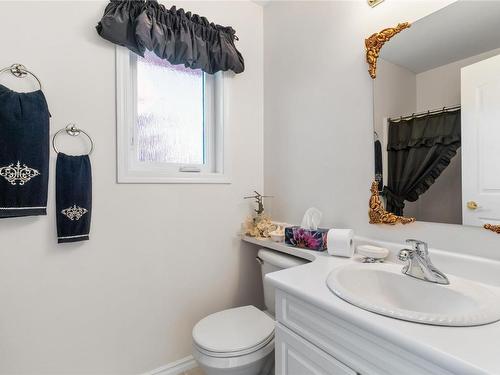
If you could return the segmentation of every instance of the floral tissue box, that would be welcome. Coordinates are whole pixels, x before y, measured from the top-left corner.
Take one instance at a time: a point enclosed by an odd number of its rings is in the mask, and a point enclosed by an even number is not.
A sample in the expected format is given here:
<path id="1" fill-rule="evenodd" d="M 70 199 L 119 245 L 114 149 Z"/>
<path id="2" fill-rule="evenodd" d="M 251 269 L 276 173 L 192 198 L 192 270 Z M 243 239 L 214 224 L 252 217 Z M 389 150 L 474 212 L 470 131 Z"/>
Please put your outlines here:
<path id="1" fill-rule="evenodd" d="M 327 249 L 327 237 L 328 229 L 319 228 L 316 230 L 312 230 L 304 229 L 298 226 L 291 227 L 285 227 L 285 243 L 292 246 L 302 248 L 319 251 L 323 251 Z"/>

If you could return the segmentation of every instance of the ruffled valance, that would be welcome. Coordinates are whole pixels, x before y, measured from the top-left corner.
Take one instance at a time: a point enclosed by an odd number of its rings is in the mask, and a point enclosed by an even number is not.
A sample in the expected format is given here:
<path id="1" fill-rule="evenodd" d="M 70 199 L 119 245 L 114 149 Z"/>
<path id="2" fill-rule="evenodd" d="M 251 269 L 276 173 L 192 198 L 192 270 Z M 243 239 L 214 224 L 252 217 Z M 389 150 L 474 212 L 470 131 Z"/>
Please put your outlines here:
<path id="1" fill-rule="evenodd" d="M 236 73 L 244 72 L 244 60 L 234 43 L 237 38 L 233 28 L 210 23 L 206 18 L 174 7 L 167 9 L 155 0 L 110 0 L 101 19 L 96 28 L 99 35 L 110 42 L 126 47 L 130 50 L 142 56 L 146 50 L 152 51 L 159 57 L 168 61 L 172 64 L 182 64 L 186 67 L 194 69 L 200 69 L 205 72 L 211 74 L 221 71 L 231 70 Z"/>
<path id="2" fill-rule="evenodd" d="M 461 137 L 461 125 L 460 118 L 461 114 L 460 109 L 452 112 L 444 112 L 422 116 L 410 119 L 399 121 L 390 121 L 387 149 L 389 151 L 406 149 L 420 147 L 431 147 L 438 144 L 449 145 L 460 141 Z"/>
<path id="3" fill-rule="evenodd" d="M 395 151 L 412 148 L 421 147 L 431 147 L 438 144 L 444 145 L 448 145 L 460 142 L 461 138 L 460 129 L 459 129 L 457 134 L 446 136 L 440 135 L 432 137 L 417 139 L 413 139 L 402 141 L 398 143 L 392 143 L 388 144 L 387 149 L 389 151 Z"/>

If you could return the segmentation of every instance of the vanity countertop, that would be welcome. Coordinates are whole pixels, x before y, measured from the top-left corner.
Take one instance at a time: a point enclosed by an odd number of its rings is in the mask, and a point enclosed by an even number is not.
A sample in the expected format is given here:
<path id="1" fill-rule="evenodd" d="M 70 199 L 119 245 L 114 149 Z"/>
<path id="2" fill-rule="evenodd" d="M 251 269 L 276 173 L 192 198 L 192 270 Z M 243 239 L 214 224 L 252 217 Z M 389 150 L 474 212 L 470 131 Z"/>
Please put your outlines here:
<path id="1" fill-rule="evenodd" d="M 246 242 L 310 260 L 308 264 L 272 273 L 266 275 L 266 279 L 276 287 L 322 309 L 356 325 L 360 328 L 407 350 L 453 373 L 460 374 L 500 374 L 500 322 L 474 327 L 450 327 L 426 325 L 399 320 L 375 314 L 354 306 L 334 295 L 328 288 L 326 284 L 327 277 L 333 268 L 356 260 L 331 256 L 326 252 L 319 252 L 297 248 L 267 240 L 262 240 L 249 237 L 242 237 Z M 500 280 L 500 267 L 495 275 Z M 500 262 L 493 262 L 495 268 L 500 266 Z M 452 258 L 461 256 L 450 254 Z"/>

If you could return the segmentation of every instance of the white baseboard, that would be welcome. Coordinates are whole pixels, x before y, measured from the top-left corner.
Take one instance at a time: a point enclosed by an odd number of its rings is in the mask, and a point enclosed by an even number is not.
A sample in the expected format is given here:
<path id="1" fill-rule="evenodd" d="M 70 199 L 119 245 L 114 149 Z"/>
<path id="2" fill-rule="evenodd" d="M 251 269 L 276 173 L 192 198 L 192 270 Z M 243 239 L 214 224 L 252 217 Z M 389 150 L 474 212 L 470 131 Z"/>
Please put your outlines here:
<path id="1" fill-rule="evenodd" d="M 182 374 L 187 371 L 196 367 L 197 367 L 197 363 L 192 355 L 186 357 L 163 366 L 148 372 L 142 375 L 178 375 Z"/>

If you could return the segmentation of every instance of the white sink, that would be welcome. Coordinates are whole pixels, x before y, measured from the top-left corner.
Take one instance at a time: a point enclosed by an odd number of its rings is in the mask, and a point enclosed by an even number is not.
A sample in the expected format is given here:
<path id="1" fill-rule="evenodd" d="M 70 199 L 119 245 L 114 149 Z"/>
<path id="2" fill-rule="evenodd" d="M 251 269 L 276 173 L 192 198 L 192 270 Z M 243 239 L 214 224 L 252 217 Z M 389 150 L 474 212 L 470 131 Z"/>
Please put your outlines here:
<path id="1" fill-rule="evenodd" d="M 473 326 L 491 323 L 500 320 L 500 289 L 449 275 L 450 285 L 440 285 L 410 277 L 401 273 L 402 265 L 384 263 L 377 264 L 354 263 L 338 267 L 331 272 L 327 279 L 327 284 L 330 290 L 338 296 L 348 302 L 363 309 L 394 318 L 431 325 L 456 326 Z"/>

